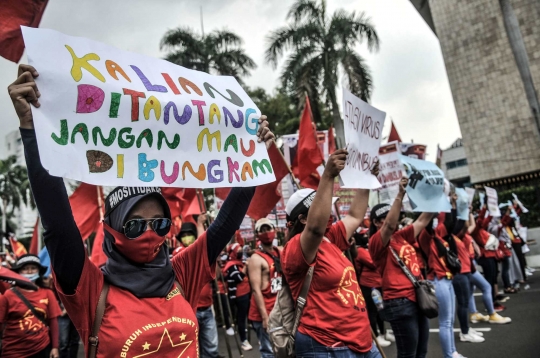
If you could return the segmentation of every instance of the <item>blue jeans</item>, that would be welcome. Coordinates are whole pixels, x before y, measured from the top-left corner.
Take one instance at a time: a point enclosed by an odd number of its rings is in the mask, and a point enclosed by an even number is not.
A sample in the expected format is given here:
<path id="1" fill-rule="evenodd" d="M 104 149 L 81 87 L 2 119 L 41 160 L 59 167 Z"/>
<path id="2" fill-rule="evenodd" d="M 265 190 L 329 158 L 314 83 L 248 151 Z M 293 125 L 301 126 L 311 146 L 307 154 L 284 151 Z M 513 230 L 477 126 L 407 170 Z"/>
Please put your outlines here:
<path id="1" fill-rule="evenodd" d="M 425 358 L 427 354 L 429 334 L 429 320 L 420 312 L 416 303 L 405 298 L 384 301 L 384 309 L 381 311 L 382 315 L 382 319 L 390 323 L 395 337 L 398 354 L 397 358 Z"/>
<path id="2" fill-rule="evenodd" d="M 435 277 L 433 283 L 435 287 L 437 300 L 439 305 L 439 336 L 444 358 L 452 358 L 452 354 L 456 351 L 455 345 L 453 328 L 454 322 L 456 304 L 454 288 L 453 289 L 452 280 L 444 278 L 439 280 Z"/>
<path id="3" fill-rule="evenodd" d="M 489 315 L 493 314 L 495 312 L 494 309 L 491 286 L 485 278 L 477 271 L 474 273 L 472 273 L 470 277 L 471 285 L 469 304 L 469 309 L 470 313 L 478 313 L 476 306 L 473 294 L 475 290 L 475 286 L 479 288 L 482 292 L 483 300 L 484 305 Z"/>
<path id="4" fill-rule="evenodd" d="M 59 349 L 59 354 L 61 358 L 77 358 L 78 356 L 79 343 L 80 339 L 79 335 L 74 325 L 70 319 L 68 315 L 58 317 L 59 335 L 60 340 Z"/>
<path id="5" fill-rule="evenodd" d="M 259 348 L 262 358 L 274 358 L 272 347 L 268 333 L 264 328 L 261 321 L 252 321 L 252 324 L 257 336 L 260 343 Z"/>
<path id="6" fill-rule="evenodd" d="M 218 340 L 217 327 L 214 315 L 211 306 L 205 309 L 197 310 L 196 315 L 198 321 L 199 327 L 199 336 L 200 358 L 218 358 Z"/>
<path id="7" fill-rule="evenodd" d="M 297 331 L 295 338 L 295 349 L 297 358 L 382 358 L 374 342 L 373 341 L 371 350 L 365 353 L 358 353 L 351 350 L 347 347 L 328 347 L 319 343 L 309 336 L 301 333 Z"/>

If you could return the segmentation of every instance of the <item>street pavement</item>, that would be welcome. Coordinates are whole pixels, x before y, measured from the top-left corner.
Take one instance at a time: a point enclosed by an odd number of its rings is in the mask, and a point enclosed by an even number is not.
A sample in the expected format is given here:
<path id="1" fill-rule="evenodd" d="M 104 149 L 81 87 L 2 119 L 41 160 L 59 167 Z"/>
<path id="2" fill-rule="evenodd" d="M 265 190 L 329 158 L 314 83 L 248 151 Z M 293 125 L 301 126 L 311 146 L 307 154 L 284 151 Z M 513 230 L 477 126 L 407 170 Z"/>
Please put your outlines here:
<path id="1" fill-rule="evenodd" d="M 487 323 L 470 324 L 475 329 L 479 329 L 484 332 L 485 342 L 478 343 L 459 342 L 459 332 L 455 333 L 457 351 L 467 358 L 501 358 L 505 357 L 520 358 L 540 358 L 540 270 L 533 275 L 529 277 L 530 290 L 523 290 L 523 284 L 521 291 L 517 294 L 509 295 L 510 299 L 505 303 L 506 310 L 499 313 L 503 316 L 512 318 L 512 323 L 505 325 L 494 325 Z M 430 320 L 431 332 L 429 336 L 429 342 L 427 358 L 443 358 L 438 333 L 432 330 L 438 330 L 438 319 Z M 250 341 L 254 349 L 248 352 L 243 352 L 244 358 L 260 358 L 255 332 L 251 330 L 251 337 Z M 219 328 L 220 340 L 220 354 L 229 358 L 226 348 L 223 331 Z M 394 344 L 383 349 L 387 357 L 397 357 L 397 352 Z M 480 296 L 476 296 L 477 309 L 481 312 L 485 309 Z M 237 347 L 233 345 L 232 357 L 240 357 Z M 459 322 L 456 316 L 454 327 L 459 330 Z M 232 345 L 233 340 L 229 339 Z"/>
<path id="2" fill-rule="evenodd" d="M 510 357 L 515 358 L 540 358 L 540 271 L 539 269 L 534 275 L 529 277 L 530 290 L 522 290 L 517 294 L 510 295 L 510 300 L 503 304 L 508 308 L 499 314 L 512 318 L 512 323 L 505 325 L 492 325 L 488 323 L 470 325 L 474 328 L 482 330 L 486 339 L 484 343 L 468 343 L 459 341 L 459 332 L 455 333 L 457 351 L 468 358 L 481 358 L 485 357 L 496 358 Z M 427 358 L 443 358 L 437 332 L 430 332 Z M 250 329 L 250 341 L 253 347 L 253 351 L 242 352 L 244 358 L 256 358 L 260 357 L 256 335 L 254 331 Z M 222 328 L 218 328 L 219 334 L 219 349 L 221 355 L 228 358 L 224 332 Z M 228 337 L 232 351 L 232 357 L 237 358 L 242 357 L 232 337 Z M 397 356 L 395 344 L 383 349 L 388 358 Z M 479 311 L 484 309 L 480 296 L 476 296 L 476 303 Z M 438 329 L 438 321 L 435 319 L 430 321 L 432 331 Z M 84 354 L 81 344 L 78 357 L 83 358 Z M 456 317 L 454 328 L 459 329 L 459 323 Z"/>

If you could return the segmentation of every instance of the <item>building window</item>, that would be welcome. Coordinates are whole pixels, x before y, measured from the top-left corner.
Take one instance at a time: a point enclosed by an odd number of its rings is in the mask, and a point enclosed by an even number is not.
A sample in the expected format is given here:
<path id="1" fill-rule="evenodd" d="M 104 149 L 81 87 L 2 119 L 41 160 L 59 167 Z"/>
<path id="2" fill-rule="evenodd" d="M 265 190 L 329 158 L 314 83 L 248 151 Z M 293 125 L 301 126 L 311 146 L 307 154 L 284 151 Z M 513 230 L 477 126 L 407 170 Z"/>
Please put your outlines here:
<path id="1" fill-rule="evenodd" d="M 446 165 L 447 169 L 451 169 L 460 167 L 467 166 L 467 159 L 465 158 L 463 159 L 461 159 L 454 161 L 447 162 Z"/>

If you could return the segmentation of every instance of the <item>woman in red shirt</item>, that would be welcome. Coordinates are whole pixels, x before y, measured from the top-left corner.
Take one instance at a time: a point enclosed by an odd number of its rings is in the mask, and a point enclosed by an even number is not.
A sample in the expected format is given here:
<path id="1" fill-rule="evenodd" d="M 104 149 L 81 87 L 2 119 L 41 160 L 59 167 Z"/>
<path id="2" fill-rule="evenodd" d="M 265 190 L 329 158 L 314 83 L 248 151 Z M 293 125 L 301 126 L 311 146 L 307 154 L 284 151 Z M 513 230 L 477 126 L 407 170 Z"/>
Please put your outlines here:
<path id="1" fill-rule="evenodd" d="M 412 224 L 401 230 L 397 231 L 402 202 L 408 182 L 408 178 L 402 178 L 398 194 L 391 206 L 387 204 L 379 204 L 371 209 L 371 218 L 369 252 L 382 277 L 382 283 L 384 306 L 382 313 L 384 320 L 390 323 L 395 337 L 399 357 L 408 357 L 422 358 L 426 357 L 429 334 L 429 326 L 428 319 L 422 314 L 417 305 L 414 285 L 405 274 L 391 251 L 394 250 L 415 277 L 422 278 L 419 262 L 414 245 L 419 234 L 428 224 L 432 218 L 432 214 L 424 213 Z"/>
<path id="2" fill-rule="evenodd" d="M 282 252 L 282 267 L 285 278 L 290 287 L 294 300 L 297 300 L 309 269 L 313 266 L 313 276 L 298 330 L 295 336 L 296 355 L 300 357 L 346 357 L 379 358 L 380 354 L 372 340 L 365 300 L 361 293 L 354 268 L 349 260 L 343 255 L 343 251 L 350 247 L 348 240 L 363 220 L 369 195 L 369 190 L 358 190 L 346 217 L 326 229 L 331 213 L 334 179 L 344 167 L 347 154 L 347 150 L 338 150 L 329 157 L 316 192 L 311 189 L 302 189 L 293 194 L 286 205 L 287 218 L 289 229 L 288 241 Z"/>
<path id="3" fill-rule="evenodd" d="M 354 236 L 357 246 L 357 256 L 355 259 L 355 265 L 360 281 L 360 285 L 361 291 L 366 300 L 368 315 L 372 329 L 380 346 L 384 348 L 390 346 L 392 341 L 395 341 L 395 337 L 388 335 L 388 341 L 385 336 L 387 332 L 385 331 L 384 324 L 378 309 L 373 299 L 371 299 L 373 290 L 377 290 L 380 294 L 382 291 L 382 278 L 375 265 L 368 250 L 368 243 L 367 232 L 363 233 L 355 233 Z"/>
<path id="4" fill-rule="evenodd" d="M 48 268 L 41 265 L 40 259 L 36 256 L 31 254 L 22 255 L 12 270 L 34 282 L 38 287 L 37 292 L 14 287 L 0 296 L 0 322 L 4 327 L 2 338 L 2 357 L 9 358 L 13 357 L 22 358 L 28 357 L 43 358 L 59 358 L 59 332 L 57 318 L 61 315 L 61 311 L 53 291 L 43 286 L 43 276 Z M 18 295 L 22 295 L 29 303 L 37 315 L 28 306 Z"/>
<path id="5" fill-rule="evenodd" d="M 153 354 L 162 357 L 182 356 L 198 357 L 199 351 L 197 336 L 198 326 L 195 311 L 201 290 L 215 275 L 216 258 L 242 222 L 256 188 L 232 188 L 216 219 L 194 243 L 171 259 L 164 243 L 171 225 L 171 211 L 159 188 L 116 187 L 105 200 L 103 250 L 109 259 L 100 270 L 89 260 L 79 231 L 74 220 L 63 179 L 49 175 L 41 164 L 30 103 L 39 108 L 39 94 L 34 78 L 39 75 L 34 67 L 20 64 L 18 78 L 8 89 L 20 122 L 20 128 L 30 183 L 45 231 L 44 235 L 55 275 L 58 294 L 85 344 L 85 354 L 89 354 L 90 346 L 97 347 L 96 357 L 130 357 Z M 92 334 L 99 299 L 109 286 L 104 313 L 97 337 Z M 258 121 L 257 141 L 270 145 L 273 137 L 264 115 Z"/>

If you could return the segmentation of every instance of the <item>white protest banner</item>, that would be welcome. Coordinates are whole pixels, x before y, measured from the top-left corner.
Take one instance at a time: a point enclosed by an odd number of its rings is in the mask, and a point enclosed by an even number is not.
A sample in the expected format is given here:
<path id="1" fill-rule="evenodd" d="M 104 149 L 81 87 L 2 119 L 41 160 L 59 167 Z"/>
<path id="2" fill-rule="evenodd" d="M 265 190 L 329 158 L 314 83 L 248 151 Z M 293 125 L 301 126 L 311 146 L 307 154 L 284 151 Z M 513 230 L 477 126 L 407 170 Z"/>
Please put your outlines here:
<path id="1" fill-rule="evenodd" d="M 22 27 L 29 61 L 41 75 L 35 80 L 41 93 L 41 108 L 32 108 L 42 165 L 53 175 L 79 180 L 90 184 L 122 186 L 222 187 L 259 185 L 274 181 L 275 177 L 264 143 L 258 143 L 256 136 L 260 111 L 234 78 L 229 76 L 215 76 L 181 67 L 166 61 L 120 50 L 92 40 L 64 35 L 56 31 Z"/>
<path id="2" fill-rule="evenodd" d="M 344 88 L 343 89 L 343 112 L 346 147 L 349 153 L 347 159 L 345 167 L 339 175 L 341 188 L 358 188 L 375 189 L 381 186 L 376 177 L 371 174 L 371 170 L 378 157 L 378 152 L 382 136 L 382 131 L 386 115 L 386 113 L 379 110 L 363 101 Z"/>
<path id="3" fill-rule="evenodd" d="M 518 198 L 516 194 L 514 193 L 512 193 L 512 197 L 513 196 L 515 201 L 521 209 L 522 213 L 528 213 L 529 211 L 522 203 Z"/>
<path id="4" fill-rule="evenodd" d="M 466 187 L 465 189 L 468 195 L 468 202 L 469 206 L 471 206 L 474 198 L 475 193 L 475 189 L 474 188 Z"/>
<path id="5" fill-rule="evenodd" d="M 457 213 L 457 218 L 461 220 L 465 220 L 465 221 L 469 219 L 469 197 L 468 193 L 465 189 L 461 188 L 455 188 L 455 192 L 457 195 L 456 207 Z"/>
<path id="6" fill-rule="evenodd" d="M 498 195 L 496 190 L 492 188 L 488 187 L 484 187 L 486 193 L 487 199 L 487 207 L 490 214 L 494 217 L 500 217 L 501 213 L 498 204 Z"/>
<path id="7" fill-rule="evenodd" d="M 485 205 L 485 194 L 486 193 L 478 191 L 480 192 L 478 192 L 480 205 L 481 207 Z"/>
<path id="8" fill-rule="evenodd" d="M 390 143 L 380 146 L 379 151 L 379 174 L 378 179 L 381 184 L 381 188 L 376 189 L 378 196 L 378 203 L 385 203 L 392 204 L 399 190 L 399 183 L 403 174 L 403 167 L 400 160 L 400 154 L 397 141 L 395 141 Z"/>
<path id="9" fill-rule="evenodd" d="M 444 192 L 444 175 L 441 169 L 437 167 L 434 163 L 423 160 L 416 159 L 400 155 L 400 159 L 407 175 L 410 180 L 406 189 L 412 210 L 416 212 L 450 212 L 451 206 Z"/>

